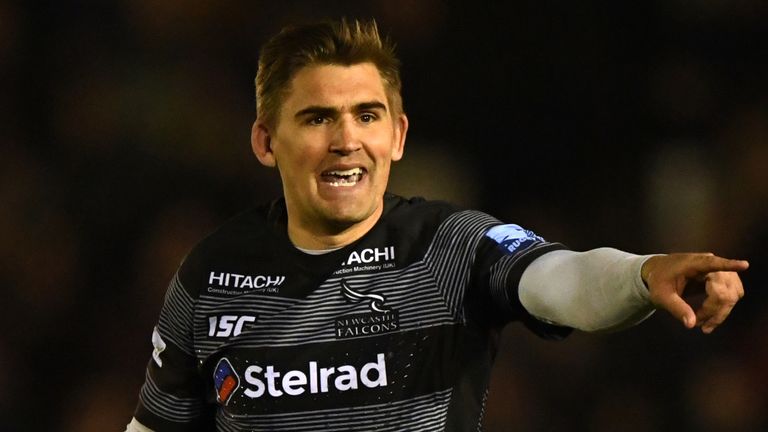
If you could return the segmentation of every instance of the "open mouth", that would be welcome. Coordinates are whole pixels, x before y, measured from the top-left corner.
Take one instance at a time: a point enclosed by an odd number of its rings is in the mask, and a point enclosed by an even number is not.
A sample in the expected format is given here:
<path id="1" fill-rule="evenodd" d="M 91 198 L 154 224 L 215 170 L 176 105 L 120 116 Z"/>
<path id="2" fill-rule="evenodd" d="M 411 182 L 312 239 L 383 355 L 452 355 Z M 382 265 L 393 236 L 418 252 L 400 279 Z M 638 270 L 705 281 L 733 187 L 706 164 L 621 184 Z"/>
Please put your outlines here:
<path id="1" fill-rule="evenodd" d="M 358 182 L 362 180 L 367 171 L 365 169 L 357 167 L 346 170 L 332 170 L 324 171 L 321 175 L 322 181 L 334 187 L 350 187 L 355 186 Z"/>

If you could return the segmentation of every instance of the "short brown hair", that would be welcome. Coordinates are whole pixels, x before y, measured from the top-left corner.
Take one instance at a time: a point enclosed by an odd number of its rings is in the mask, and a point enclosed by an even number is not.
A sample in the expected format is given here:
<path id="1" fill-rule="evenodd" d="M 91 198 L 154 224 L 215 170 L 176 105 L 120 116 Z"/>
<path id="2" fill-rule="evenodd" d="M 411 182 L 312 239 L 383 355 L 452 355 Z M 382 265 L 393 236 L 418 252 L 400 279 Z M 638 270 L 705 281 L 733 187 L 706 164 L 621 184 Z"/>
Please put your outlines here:
<path id="1" fill-rule="evenodd" d="M 263 46 L 260 55 L 257 75 L 255 80 L 257 109 L 257 116 L 270 127 L 275 127 L 283 100 L 293 77 L 301 69 L 308 66 L 333 64 L 347 66 L 361 63 L 370 62 L 376 66 L 383 80 L 392 115 L 401 114 L 403 110 L 401 94 L 400 63 L 395 55 L 394 46 L 387 38 L 381 39 L 375 20 L 348 22 L 345 18 L 337 22 L 327 22 L 298 26 L 290 26 L 283 29 Z"/>

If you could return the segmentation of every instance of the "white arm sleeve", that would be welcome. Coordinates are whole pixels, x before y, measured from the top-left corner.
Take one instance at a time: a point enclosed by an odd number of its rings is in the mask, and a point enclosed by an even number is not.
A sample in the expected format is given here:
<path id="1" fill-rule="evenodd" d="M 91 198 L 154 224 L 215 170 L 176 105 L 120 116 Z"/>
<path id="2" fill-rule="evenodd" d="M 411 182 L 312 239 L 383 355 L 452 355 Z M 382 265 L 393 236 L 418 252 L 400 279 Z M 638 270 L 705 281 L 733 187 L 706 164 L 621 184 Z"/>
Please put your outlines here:
<path id="1" fill-rule="evenodd" d="M 128 424 L 125 432 L 154 432 L 154 431 L 146 427 L 139 422 L 134 418 L 132 418 L 132 421 Z"/>
<path id="2" fill-rule="evenodd" d="M 524 271 L 519 284 L 519 295 L 521 303 L 530 314 L 543 321 L 586 331 L 615 331 L 640 323 L 655 311 L 649 299 L 648 290 L 642 280 L 640 271 L 643 263 L 650 257 L 631 254 L 610 248 L 600 248 L 584 252 L 560 250 L 547 253 L 534 260 Z"/>

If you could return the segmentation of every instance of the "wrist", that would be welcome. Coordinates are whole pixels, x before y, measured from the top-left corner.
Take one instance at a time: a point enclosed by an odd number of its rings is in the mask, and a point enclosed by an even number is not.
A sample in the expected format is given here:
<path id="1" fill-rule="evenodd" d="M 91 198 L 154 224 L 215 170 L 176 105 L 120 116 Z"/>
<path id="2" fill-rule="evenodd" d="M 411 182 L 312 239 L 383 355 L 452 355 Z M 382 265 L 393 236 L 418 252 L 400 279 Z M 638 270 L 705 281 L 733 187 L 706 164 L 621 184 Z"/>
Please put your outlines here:
<path id="1" fill-rule="evenodd" d="M 650 281 L 653 276 L 653 272 L 655 268 L 655 265 L 659 259 L 666 255 L 648 255 L 641 265 L 640 272 L 640 276 L 643 283 L 646 289 L 650 290 Z"/>

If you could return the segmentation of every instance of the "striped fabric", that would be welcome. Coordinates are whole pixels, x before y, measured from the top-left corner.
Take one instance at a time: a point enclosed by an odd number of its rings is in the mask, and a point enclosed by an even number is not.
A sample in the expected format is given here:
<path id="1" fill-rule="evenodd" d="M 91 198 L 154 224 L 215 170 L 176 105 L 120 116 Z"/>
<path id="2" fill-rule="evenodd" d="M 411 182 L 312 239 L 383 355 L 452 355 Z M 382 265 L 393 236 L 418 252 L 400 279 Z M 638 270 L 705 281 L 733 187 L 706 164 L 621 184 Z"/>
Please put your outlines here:
<path id="1" fill-rule="evenodd" d="M 168 348 L 162 368 L 152 362 L 140 395 L 140 407 L 136 414 L 142 423 L 183 427 L 183 423 L 192 422 L 211 406 L 203 402 L 217 400 L 211 381 L 217 361 L 231 363 L 232 395 L 215 406 L 215 428 L 220 431 L 414 431 L 479 430 L 487 391 L 487 382 L 494 353 L 493 343 L 472 339 L 479 324 L 470 325 L 466 303 L 471 282 L 478 271 L 487 274 L 486 286 L 475 289 L 511 316 L 519 315 L 507 281 L 515 274 L 521 274 L 520 263 L 545 251 L 551 244 L 539 240 L 511 254 L 498 247 L 484 234 L 501 222 L 478 211 L 447 211 L 427 237 L 424 233 L 435 218 L 430 206 L 422 219 L 407 213 L 402 218 L 414 222 L 410 229 L 386 230 L 394 221 L 372 232 L 359 247 L 379 248 L 382 259 L 394 258 L 396 250 L 401 261 L 350 272 L 344 250 L 332 252 L 341 258 L 312 289 L 302 291 L 291 284 L 296 274 L 285 274 L 285 283 L 273 293 L 244 289 L 233 294 L 218 292 L 201 283 L 209 282 L 207 272 L 225 270 L 203 264 L 196 277 L 198 287 L 176 275 L 171 282 L 157 328 Z M 356 370 L 377 359 L 385 360 L 386 382 L 379 386 L 333 387 L 340 370 Z M 384 313 L 393 324 L 393 330 L 371 334 L 362 331 L 341 338 L 337 332 L 340 324 Z M 327 379 L 325 390 L 310 392 L 307 371 L 311 362 L 336 374 Z M 222 316 L 247 317 L 239 333 L 216 338 L 215 325 Z M 252 267 L 225 271 L 276 275 L 277 264 L 254 263 Z M 195 399 L 195 388 L 177 388 L 192 376 L 199 376 L 205 392 Z M 291 389 L 304 386 L 298 396 L 284 394 L 286 373 L 292 373 Z M 410 252 L 410 259 L 400 258 L 402 251 Z M 273 378 L 267 379 L 266 368 L 272 368 Z M 479 375 L 466 374 L 463 368 L 469 368 Z M 501 329 L 485 329 L 488 335 Z M 263 390 L 267 385 L 275 388 L 270 392 Z M 481 248 L 487 256 L 477 257 Z"/>

